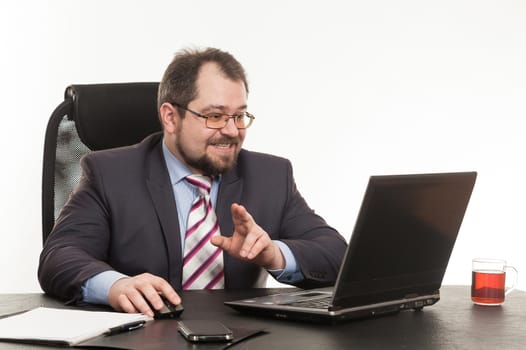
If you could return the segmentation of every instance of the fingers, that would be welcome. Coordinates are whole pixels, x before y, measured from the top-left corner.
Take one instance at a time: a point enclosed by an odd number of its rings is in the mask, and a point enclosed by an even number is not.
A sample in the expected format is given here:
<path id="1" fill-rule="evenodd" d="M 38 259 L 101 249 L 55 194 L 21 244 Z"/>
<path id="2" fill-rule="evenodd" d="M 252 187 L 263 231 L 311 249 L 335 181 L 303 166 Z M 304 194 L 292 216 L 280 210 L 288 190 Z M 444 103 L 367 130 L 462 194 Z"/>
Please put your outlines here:
<path id="1" fill-rule="evenodd" d="M 120 279 L 111 286 L 108 297 L 110 304 L 114 309 L 128 313 L 140 312 L 153 317 L 153 313 L 143 296 L 143 293 L 148 294 L 152 294 L 152 292 L 147 289 L 154 289 L 146 283 L 146 276 L 142 275 L 134 277 Z"/>
<path id="2" fill-rule="evenodd" d="M 137 312 L 133 304 L 126 295 L 122 294 L 120 294 L 116 297 L 118 298 L 117 303 L 118 307 L 113 307 L 119 311 L 122 311 L 128 313 L 133 313 Z"/>
<path id="3" fill-rule="evenodd" d="M 234 203 L 231 207 L 232 218 L 234 225 L 234 232 L 231 238 L 222 237 L 221 242 L 221 247 L 231 255 L 245 260 L 252 261 L 259 264 L 263 261 L 268 260 L 267 252 L 273 252 L 271 248 L 272 242 L 269 236 L 255 221 L 251 215 L 244 206 Z M 260 256 L 264 253 L 265 256 Z"/>
<path id="4" fill-rule="evenodd" d="M 121 279 L 115 282 L 110 289 L 108 297 L 110 304 L 114 309 L 130 313 L 140 312 L 153 317 L 153 313 L 148 302 L 149 301 L 153 307 L 158 310 L 163 307 L 163 302 L 159 296 L 159 293 L 164 294 L 168 300 L 174 304 L 181 304 L 181 299 L 175 291 L 167 281 L 159 277 L 148 273 L 145 273 L 140 275 L 128 278 Z"/>
<path id="5" fill-rule="evenodd" d="M 171 286 L 170 284 L 165 281 L 166 283 L 159 289 L 161 294 L 163 294 L 172 304 L 177 305 L 181 303 L 182 301 L 180 297 L 176 292 Z M 160 304 L 156 304 L 155 308 L 158 310 L 162 308 L 164 303 L 163 302 L 159 296 L 157 295 L 160 301 Z"/>
<path id="6" fill-rule="evenodd" d="M 233 220 L 235 231 L 242 235 L 246 235 L 251 231 L 252 227 L 255 223 L 252 217 L 244 207 L 238 204 L 234 203 L 231 207 L 232 218 Z"/>
<path id="7" fill-rule="evenodd" d="M 262 251 L 268 247 L 271 242 L 267 233 L 256 224 L 253 218 L 243 206 L 238 204 L 234 203 L 231 208 L 234 225 L 235 233 L 242 235 L 244 238 L 238 250 L 238 253 L 241 258 L 252 260 L 256 258 Z"/>
<path id="8" fill-rule="evenodd" d="M 218 235 L 214 236 L 212 236 L 210 242 L 214 245 L 228 252 L 229 251 L 230 251 L 231 242 L 231 238 Z"/>
<path id="9" fill-rule="evenodd" d="M 257 257 L 271 242 L 268 236 L 263 230 L 259 229 L 260 230 L 255 230 L 246 235 L 243 243 L 239 252 L 240 256 L 247 259 L 251 260 Z"/>
<path id="10" fill-rule="evenodd" d="M 210 240 L 213 244 L 221 248 L 230 255 L 240 259 L 253 262 L 265 268 L 278 269 L 284 268 L 285 261 L 278 246 L 271 240 L 267 232 L 258 225 L 244 206 L 234 203 L 231 207 L 232 218 L 234 225 L 234 231 L 231 237 L 214 237 Z"/>

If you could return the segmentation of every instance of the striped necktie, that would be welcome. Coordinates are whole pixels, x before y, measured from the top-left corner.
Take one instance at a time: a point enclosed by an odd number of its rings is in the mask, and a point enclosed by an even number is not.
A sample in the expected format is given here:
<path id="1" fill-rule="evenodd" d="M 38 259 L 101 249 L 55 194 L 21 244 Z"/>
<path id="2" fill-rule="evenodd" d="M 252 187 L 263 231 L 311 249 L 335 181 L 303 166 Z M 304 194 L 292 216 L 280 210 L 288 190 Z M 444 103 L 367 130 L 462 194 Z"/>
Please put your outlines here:
<path id="1" fill-rule="evenodd" d="M 199 194 L 192 204 L 188 218 L 183 261 L 183 290 L 192 289 L 220 289 L 224 287 L 223 253 L 221 248 L 216 247 L 210 243 L 210 238 L 215 235 L 219 235 L 220 231 L 215 211 L 213 210 L 210 198 L 210 192 L 212 180 L 211 176 L 197 175 L 193 174 L 186 177 L 186 181 L 199 190 Z"/>

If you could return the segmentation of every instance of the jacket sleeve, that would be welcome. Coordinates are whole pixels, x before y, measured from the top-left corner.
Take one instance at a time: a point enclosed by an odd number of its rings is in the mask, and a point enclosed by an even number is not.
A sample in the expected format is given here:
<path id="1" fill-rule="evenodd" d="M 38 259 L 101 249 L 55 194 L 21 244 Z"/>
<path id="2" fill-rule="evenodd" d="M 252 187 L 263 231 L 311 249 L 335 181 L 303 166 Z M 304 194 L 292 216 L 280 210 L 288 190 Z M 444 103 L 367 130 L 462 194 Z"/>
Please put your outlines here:
<path id="1" fill-rule="evenodd" d="M 279 230 L 279 239 L 288 245 L 294 256 L 301 272 L 305 279 L 293 284 L 302 288 L 314 288 L 328 286 L 335 283 L 347 246 L 345 239 L 333 228 L 326 223 L 324 219 L 315 213 L 309 206 L 298 190 L 295 183 L 291 164 L 286 160 L 284 168 L 286 175 L 286 197 L 283 204 Z"/>
<path id="2" fill-rule="evenodd" d="M 92 160 L 89 155 L 82 159 L 81 164 L 82 175 L 79 184 L 62 210 L 49 237 L 45 243 L 39 261 L 38 276 L 41 287 L 48 294 L 71 303 L 76 303 L 82 300 L 81 286 L 89 278 L 101 272 L 112 269 L 107 263 L 107 249 L 110 237 L 109 228 L 109 217 L 102 190 L 102 181 L 97 172 Z"/>
<path id="3" fill-rule="evenodd" d="M 333 228 L 328 225 L 323 218 L 316 214 L 308 205 L 297 189 L 292 172 L 292 166 L 288 162 L 287 189 L 287 198 L 281 222 L 280 239 L 289 246 L 305 279 L 294 285 L 303 288 L 311 288 L 327 286 L 335 283 L 347 246 L 345 239 Z"/>

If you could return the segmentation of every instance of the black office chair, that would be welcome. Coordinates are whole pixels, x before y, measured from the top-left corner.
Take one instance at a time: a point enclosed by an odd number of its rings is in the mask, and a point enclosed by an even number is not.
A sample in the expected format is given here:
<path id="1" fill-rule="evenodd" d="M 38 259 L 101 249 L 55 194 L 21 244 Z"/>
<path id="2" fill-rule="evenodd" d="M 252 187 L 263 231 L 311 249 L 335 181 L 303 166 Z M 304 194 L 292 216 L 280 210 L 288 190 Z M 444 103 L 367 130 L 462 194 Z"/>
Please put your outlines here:
<path id="1" fill-rule="evenodd" d="M 42 191 L 42 214 L 43 242 L 45 242 L 53 227 L 59 213 L 80 178 L 79 158 L 92 151 L 134 144 L 139 142 L 148 135 L 161 129 L 156 106 L 158 83 L 151 83 L 132 83 L 77 85 L 70 85 L 65 92 L 65 100 L 53 111 L 47 126 L 44 145 Z"/>

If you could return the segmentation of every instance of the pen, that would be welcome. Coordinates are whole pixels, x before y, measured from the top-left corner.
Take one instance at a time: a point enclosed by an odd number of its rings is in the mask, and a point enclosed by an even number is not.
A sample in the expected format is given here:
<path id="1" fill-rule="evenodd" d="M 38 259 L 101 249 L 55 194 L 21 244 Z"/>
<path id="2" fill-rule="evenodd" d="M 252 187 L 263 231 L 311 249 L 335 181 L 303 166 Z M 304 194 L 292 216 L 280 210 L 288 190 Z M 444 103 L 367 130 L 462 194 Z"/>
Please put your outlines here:
<path id="1" fill-rule="evenodd" d="M 109 328 L 109 329 L 105 334 L 106 336 L 110 336 L 116 334 L 129 331 L 132 331 L 140 328 L 143 327 L 146 322 L 146 321 L 142 320 L 140 321 L 132 322 L 121 325 L 114 327 Z"/>

